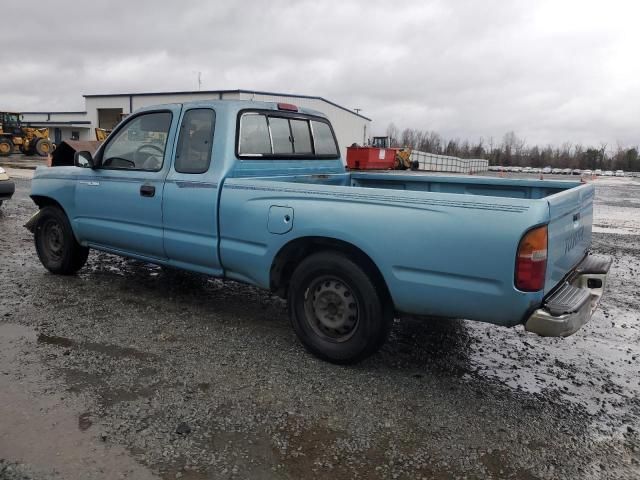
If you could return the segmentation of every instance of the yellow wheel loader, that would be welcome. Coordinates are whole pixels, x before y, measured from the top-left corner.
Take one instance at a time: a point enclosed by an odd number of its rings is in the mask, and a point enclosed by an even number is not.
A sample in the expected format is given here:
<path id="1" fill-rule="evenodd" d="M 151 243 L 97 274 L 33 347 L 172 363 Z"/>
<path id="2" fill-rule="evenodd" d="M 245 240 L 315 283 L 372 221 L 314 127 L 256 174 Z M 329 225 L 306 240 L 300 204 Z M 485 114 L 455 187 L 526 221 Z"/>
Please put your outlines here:
<path id="1" fill-rule="evenodd" d="M 54 145 L 49 138 L 49 128 L 38 128 L 22 125 L 19 113 L 0 112 L 0 156 L 8 156 L 14 153 L 22 153 L 26 155 L 32 155 L 36 154 L 45 157 L 49 155 L 54 149 Z"/>

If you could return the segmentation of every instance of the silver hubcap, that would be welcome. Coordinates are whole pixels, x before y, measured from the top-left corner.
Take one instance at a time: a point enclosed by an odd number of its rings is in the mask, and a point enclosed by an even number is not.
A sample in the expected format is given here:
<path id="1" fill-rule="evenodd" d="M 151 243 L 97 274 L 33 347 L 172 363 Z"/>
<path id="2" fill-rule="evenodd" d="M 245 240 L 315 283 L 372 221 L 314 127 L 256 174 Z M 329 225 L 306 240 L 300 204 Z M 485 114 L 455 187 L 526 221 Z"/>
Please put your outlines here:
<path id="1" fill-rule="evenodd" d="M 343 342 L 351 338 L 357 327 L 359 316 L 358 302 L 351 290 L 344 282 L 335 277 L 325 276 L 313 281 L 307 290 L 305 296 L 305 310 L 307 322 L 317 334 L 330 340 L 338 342 Z"/>

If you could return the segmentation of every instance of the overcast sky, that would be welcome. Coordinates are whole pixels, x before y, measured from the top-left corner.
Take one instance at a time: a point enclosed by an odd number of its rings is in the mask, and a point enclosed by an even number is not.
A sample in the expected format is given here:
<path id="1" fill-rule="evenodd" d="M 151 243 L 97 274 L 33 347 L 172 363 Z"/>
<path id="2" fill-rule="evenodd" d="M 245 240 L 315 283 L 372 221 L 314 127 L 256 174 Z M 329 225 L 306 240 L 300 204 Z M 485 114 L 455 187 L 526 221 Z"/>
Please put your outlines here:
<path id="1" fill-rule="evenodd" d="M 374 120 L 374 132 L 383 132 L 391 121 L 399 126 L 439 131 L 444 137 L 500 139 L 511 129 L 530 144 L 564 143 L 637 145 L 640 141 L 640 108 L 640 1 L 488 0 L 396 1 L 348 0 L 181 1 L 137 0 L 97 2 L 59 0 L 55 1 L 9 2 L 3 9 L 0 85 L 0 110 L 35 111 L 83 110 L 83 94 L 197 89 L 197 71 L 202 71 L 202 89 L 248 89 L 318 95 L 350 108 L 362 108 L 362 113 Z"/>

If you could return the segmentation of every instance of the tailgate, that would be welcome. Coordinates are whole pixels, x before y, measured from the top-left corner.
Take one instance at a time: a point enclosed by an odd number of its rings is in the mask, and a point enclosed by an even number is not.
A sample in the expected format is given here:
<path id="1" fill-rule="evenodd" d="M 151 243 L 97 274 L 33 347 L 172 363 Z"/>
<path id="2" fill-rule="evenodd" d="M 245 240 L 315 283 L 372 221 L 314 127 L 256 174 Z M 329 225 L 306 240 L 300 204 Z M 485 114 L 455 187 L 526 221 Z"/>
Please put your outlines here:
<path id="1" fill-rule="evenodd" d="M 593 212 L 593 202 L 595 187 L 590 184 L 585 184 L 578 187 L 572 188 L 548 197 L 550 220 L 548 227 L 548 259 L 544 292 L 547 293 L 557 285 L 584 257 L 591 244 Z"/>

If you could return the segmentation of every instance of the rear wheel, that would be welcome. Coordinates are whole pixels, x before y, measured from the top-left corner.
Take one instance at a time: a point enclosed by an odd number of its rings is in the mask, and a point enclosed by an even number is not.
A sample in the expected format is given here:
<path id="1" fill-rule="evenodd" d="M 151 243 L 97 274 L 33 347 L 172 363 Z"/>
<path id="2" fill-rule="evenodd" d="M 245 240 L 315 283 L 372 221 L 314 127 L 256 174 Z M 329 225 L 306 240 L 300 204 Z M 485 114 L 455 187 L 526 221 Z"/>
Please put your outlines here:
<path id="1" fill-rule="evenodd" d="M 304 346 L 312 353 L 322 359 L 335 363 L 346 364 L 359 362 L 376 352 L 386 339 L 393 321 L 393 309 L 385 305 L 372 279 L 366 271 L 344 254 L 329 251 L 314 254 L 302 261 L 292 275 L 288 297 L 289 313 L 293 328 Z"/>
<path id="2" fill-rule="evenodd" d="M 44 157 L 48 155 L 53 151 L 53 144 L 47 139 L 41 138 L 36 140 L 35 145 L 35 152 L 40 156 Z"/>
<path id="3" fill-rule="evenodd" d="M 39 258 L 44 267 L 56 274 L 68 275 L 77 272 L 86 262 L 90 248 L 81 246 L 76 240 L 66 215 L 60 208 L 53 206 L 47 206 L 40 211 L 34 234 L 36 250 Z"/>
<path id="4" fill-rule="evenodd" d="M 0 138 L 0 156 L 8 156 L 12 153 L 13 149 L 13 144 L 11 140 L 7 138 Z"/>

